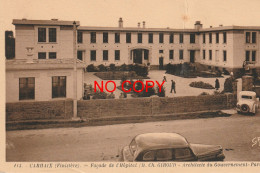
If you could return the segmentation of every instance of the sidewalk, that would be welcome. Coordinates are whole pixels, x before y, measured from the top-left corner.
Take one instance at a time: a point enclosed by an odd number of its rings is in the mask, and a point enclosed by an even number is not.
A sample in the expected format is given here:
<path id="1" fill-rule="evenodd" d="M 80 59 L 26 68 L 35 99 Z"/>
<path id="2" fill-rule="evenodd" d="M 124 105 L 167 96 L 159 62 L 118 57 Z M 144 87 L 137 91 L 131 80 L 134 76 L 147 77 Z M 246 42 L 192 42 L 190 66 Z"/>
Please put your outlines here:
<path id="1" fill-rule="evenodd" d="M 210 111 L 203 111 L 183 113 L 166 114 L 160 115 L 154 115 L 140 116 L 140 115 L 124 117 L 120 116 L 94 118 L 90 119 L 81 119 L 77 120 L 67 119 L 58 119 L 36 120 L 16 121 L 12 121 L 6 122 L 6 129 L 7 131 L 12 130 L 18 130 L 41 129 L 53 128 L 72 127 L 96 126 L 97 126 L 117 124 L 136 123 L 150 122 L 157 121 L 161 121 L 187 119 L 209 118 L 220 117 L 227 117 L 233 115 L 229 113 L 225 113 L 219 110 L 212 110 Z"/>

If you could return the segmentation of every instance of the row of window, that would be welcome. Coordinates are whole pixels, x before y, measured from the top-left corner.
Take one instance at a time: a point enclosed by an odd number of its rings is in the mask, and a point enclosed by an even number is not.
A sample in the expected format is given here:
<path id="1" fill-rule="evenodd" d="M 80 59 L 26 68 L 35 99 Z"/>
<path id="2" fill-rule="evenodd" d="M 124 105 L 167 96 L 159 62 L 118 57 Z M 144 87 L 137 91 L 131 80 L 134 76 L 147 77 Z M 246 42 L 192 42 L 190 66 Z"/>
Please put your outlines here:
<path id="1" fill-rule="evenodd" d="M 223 43 L 227 43 L 227 33 L 225 32 L 223 32 Z M 219 43 L 219 33 L 215 33 L 215 39 L 216 43 Z M 209 36 L 209 40 L 208 38 L 210 44 L 211 42 L 212 44 L 212 33 L 207 34 L 210 35 Z M 206 35 L 204 32 L 203 35 L 203 43 L 206 43 Z"/>
<path id="2" fill-rule="evenodd" d="M 91 50 L 90 53 L 90 61 L 96 61 L 96 50 Z M 114 55 L 114 59 L 117 61 L 121 60 L 120 59 L 120 50 L 115 50 Z M 108 50 L 103 50 L 103 61 L 108 61 L 109 57 L 108 54 Z M 83 51 L 78 51 L 77 53 L 77 57 L 79 60 L 83 60 Z M 174 59 L 174 50 L 169 50 L 169 59 L 172 60 Z M 144 53 L 144 59 L 147 60 L 148 60 L 148 54 L 149 54 L 148 50 L 145 50 Z M 183 50 L 179 50 L 179 59 L 182 60 L 183 60 Z M 160 53 L 163 53 L 163 50 L 159 50 Z"/>
<path id="3" fill-rule="evenodd" d="M 19 100 L 31 100 L 35 99 L 35 79 L 34 77 L 30 77 L 28 78 L 19 78 Z M 66 96 L 66 76 L 53 76 L 52 79 L 52 98 L 65 98 Z"/>
<path id="4" fill-rule="evenodd" d="M 225 50 L 223 50 L 223 61 L 227 61 L 227 51 Z M 209 54 L 209 60 L 212 60 L 212 50 L 209 50 L 208 54 L 209 52 L 208 56 Z M 206 60 L 206 50 L 203 50 L 203 60 Z M 218 60 L 218 55 L 217 55 L 216 60 L 217 62 Z M 218 51 L 216 51 L 216 55 L 217 53 L 218 54 Z"/>
<path id="5" fill-rule="evenodd" d="M 57 42 L 57 33 L 56 28 L 48 28 L 48 41 L 47 40 L 47 28 L 38 28 L 38 42 L 53 42 Z"/>
<path id="6" fill-rule="evenodd" d="M 78 43 L 83 43 L 83 33 L 82 31 L 78 31 L 77 40 Z M 96 43 L 96 32 L 91 32 L 90 35 L 90 43 Z M 103 43 L 108 43 L 109 38 L 108 36 L 108 32 L 103 32 Z M 137 43 L 143 43 L 143 33 L 138 33 L 137 36 Z M 120 43 L 120 33 L 115 33 L 114 35 L 114 39 L 115 43 Z M 131 39 L 132 33 L 126 33 L 126 43 L 131 43 L 132 41 Z M 153 43 L 153 33 L 148 33 L 148 43 Z M 164 33 L 159 33 L 159 43 L 164 43 Z M 195 34 L 193 33 L 191 34 L 190 35 L 190 43 L 195 43 Z M 174 43 L 174 35 L 172 32 L 169 36 L 169 43 Z M 184 35 L 183 34 L 179 34 L 179 43 L 183 43 L 184 39 L 183 38 Z"/>

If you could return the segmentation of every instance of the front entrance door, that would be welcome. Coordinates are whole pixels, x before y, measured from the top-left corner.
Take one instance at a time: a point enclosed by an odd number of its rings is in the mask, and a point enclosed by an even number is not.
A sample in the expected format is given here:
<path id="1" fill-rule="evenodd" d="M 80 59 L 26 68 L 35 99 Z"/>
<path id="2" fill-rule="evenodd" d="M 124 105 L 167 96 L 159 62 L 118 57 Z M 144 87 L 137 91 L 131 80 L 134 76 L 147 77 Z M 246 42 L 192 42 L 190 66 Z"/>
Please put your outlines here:
<path id="1" fill-rule="evenodd" d="M 137 64 L 142 64 L 142 51 L 143 53 L 142 49 L 137 49 L 133 50 L 133 62 Z"/>
<path id="2" fill-rule="evenodd" d="M 193 63 L 195 62 L 195 51 L 194 50 L 190 50 L 190 62 Z"/>
<path id="3" fill-rule="evenodd" d="M 163 70 L 163 57 L 160 57 L 159 60 L 159 70 Z"/>

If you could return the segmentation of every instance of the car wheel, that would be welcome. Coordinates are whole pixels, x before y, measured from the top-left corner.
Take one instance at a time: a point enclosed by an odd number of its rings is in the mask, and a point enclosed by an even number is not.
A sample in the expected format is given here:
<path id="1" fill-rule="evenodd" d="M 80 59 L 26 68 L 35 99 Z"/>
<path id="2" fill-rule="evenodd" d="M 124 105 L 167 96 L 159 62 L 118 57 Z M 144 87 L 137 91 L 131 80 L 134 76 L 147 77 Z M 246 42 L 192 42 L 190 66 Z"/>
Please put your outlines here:
<path id="1" fill-rule="evenodd" d="M 249 106 L 245 104 L 241 105 L 241 112 L 244 113 L 248 113 L 249 111 Z"/>

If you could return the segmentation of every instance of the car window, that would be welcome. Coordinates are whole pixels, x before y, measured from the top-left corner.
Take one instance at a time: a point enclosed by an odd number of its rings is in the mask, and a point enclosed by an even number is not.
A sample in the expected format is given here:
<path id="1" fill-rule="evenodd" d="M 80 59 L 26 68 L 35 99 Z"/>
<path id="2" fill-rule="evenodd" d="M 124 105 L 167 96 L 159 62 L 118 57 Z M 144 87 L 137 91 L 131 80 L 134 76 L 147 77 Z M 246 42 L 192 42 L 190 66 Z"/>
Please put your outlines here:
<path id="1" fill-rule="evenodd" d="M 164 149 L 162 150 L 158 150 L 156 154 L 156 158 L 158 161 L 162 161 L 173 160 L 173 158 L 172 149 Z"/>
<path id="2" fill-rule="evenodd" d="M 181 148 L 179 149 L 175 149 L 175 157 L 176 159 L 180 159 L 190 157 L 192 156 L 191 151 L 187 148 Z"/>
<path id="3" fill-rule="evenodd" d="M 242 95 L 241 97 L 245 99 L 252 99 L 252 96 Z"/>
<path id="4" fill-rule="evenodd" d="M 129 144 L 131 145 L 129 146 L 132 153 L 133 155 L 137 149 L 137 145 L 135 141 L 136 140 L 131 140 L 133 141 Z"/>
<path id="5" fill-rule="evenodd" d="M 143 161 L 154 161 L 155 159 L 155 151 L 150 151 L 146 152 L 143 156 Z"/>

